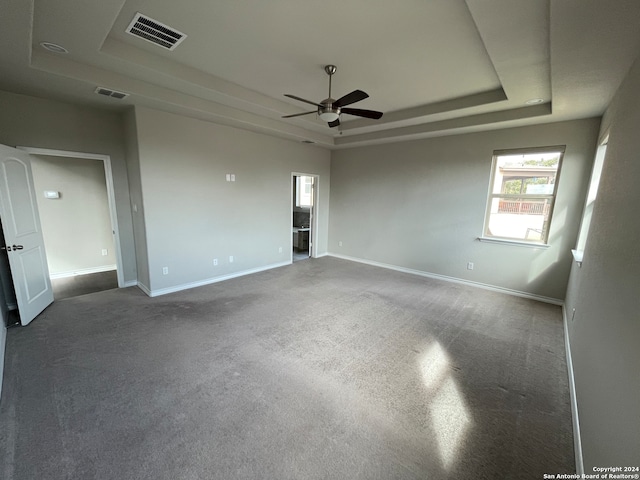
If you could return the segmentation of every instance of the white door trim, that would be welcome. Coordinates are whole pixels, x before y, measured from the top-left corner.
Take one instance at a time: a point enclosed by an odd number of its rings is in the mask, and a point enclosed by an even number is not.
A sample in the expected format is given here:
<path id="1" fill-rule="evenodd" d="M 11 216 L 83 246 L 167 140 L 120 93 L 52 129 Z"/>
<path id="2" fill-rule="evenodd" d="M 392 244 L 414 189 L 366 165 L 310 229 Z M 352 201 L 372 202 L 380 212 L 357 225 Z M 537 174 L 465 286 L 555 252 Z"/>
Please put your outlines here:
<path id="1" fill-rule="evenodd" d="M 310 258 L 317 258 L 318 219 L 319 203 L 319 188 L 320 176 L 317 174 L 298 172 L 292 172 L 291 177 L 291 191 L 290 195 L 292 208 L 290 208 L 291 214 L 291 219 L 289 223 L 290 227 L 293 225 L 293 208 L 295 205 L 295 199 L 293 198 L 295 177 L 300 176 L 314 177 L 314 181 L 312 191 L 313 195 L 312 204 L 313 202 L 312 213 Z M 293 239 L 291 234 L 291 242 L 289 250 L 291 253 L 291 261 L 293 264 Z"/>
<path id="2" fill-rule="evenodd" d="M 72 158 L 98 160 L 103 161 L 104 166 L 110 217 L 114 243 L 116 262 L 118 287 L 121 288 L 125 286 L 123 271 L 123 265 L 121 251 L 120 238 L 117 217 L 117 211 L 115 201 L 115 197 L 112 168 L 110 156 L 105 154 L 99 154 L 52 149 L 23 146 L 17 146 L 16 148 L 24 151 L 30 154 Z"/>

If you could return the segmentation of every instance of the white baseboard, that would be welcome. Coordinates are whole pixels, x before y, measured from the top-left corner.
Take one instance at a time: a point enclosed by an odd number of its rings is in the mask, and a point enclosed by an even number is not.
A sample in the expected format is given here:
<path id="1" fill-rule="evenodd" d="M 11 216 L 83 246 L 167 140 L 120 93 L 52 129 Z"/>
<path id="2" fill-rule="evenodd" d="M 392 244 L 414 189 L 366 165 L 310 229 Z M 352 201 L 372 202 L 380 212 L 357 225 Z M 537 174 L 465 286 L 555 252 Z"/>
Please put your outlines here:
<path id="1" fill-rule="evenodd" d="M 123 288 L 132 287 L 138 286 L 138 281 L 136 280 L 133 280 L 124 282 L 122 289 Z"/>
<path id="2" fill-rule="evenodd" d="M 64 272 L 54 273 L 56 274 L 50 274 L 50 279 L 55 279 L 71 277 L 79 275 L 83 275 L 87 274 L 98 273 L 109 271 L 116 270 L 117 266 L 115 265 L 104 265 L 106 266 L 95 267 Z"/>
<path id="3" fill-rule="evenodd" d="M 291 261 L 287 261 L 251 269 L 245 270 L 203 280 L 160 289 L 150 289 L 144 285 L 138 283 L 139 288 L 150 297 L 154 297 L 176 292 L 189 289 L 207 285 L 247 275 L 285 266 L 291 265 Z"/>
<path id="4" fill-rule="evenodd" d="M 580 428 L 577 403 L 575 384 L 569 335 L 568 323 L 565 306 L 562 309 L 563 317 L 564 337 L 566 353 L 566 358 L 569 380 L 569 386 L 571 407 L 573 430 L 574 446 L 574 450 L 576 466 L 576 473 L 582 477 L 584 473 L 584 467 L 581 440 Z"/>
<path id="5" fill-rule="evenodd" d="M 152 297 L 151 290 L 147 286 L 140 282 L 138 282 L 137 281 L 136 286 L 148 296 Z"/>
<path id="6" fill-rule="evenodd" d="M 521 297 L 561 306 L 564 304 L 564 300 L 529 293 L 511 289 L 491 285 L 428 272 L 397 266 L 344 255 L 337 254 L 329 252 L 328 255 L 333 257 L 379 267 L 430 278 L 471 286 L 493 291 Z"/>

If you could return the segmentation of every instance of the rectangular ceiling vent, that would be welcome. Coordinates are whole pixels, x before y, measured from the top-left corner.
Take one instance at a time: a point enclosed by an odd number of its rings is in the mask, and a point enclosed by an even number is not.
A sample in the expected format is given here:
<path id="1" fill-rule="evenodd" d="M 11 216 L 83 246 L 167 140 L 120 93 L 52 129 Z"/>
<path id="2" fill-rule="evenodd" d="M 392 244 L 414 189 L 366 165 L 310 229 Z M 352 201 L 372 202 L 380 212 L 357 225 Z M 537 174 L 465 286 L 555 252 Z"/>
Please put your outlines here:
<path id="1" fill-rule="evenodd" d="M 120 100 L 125 98 L 130 95 L 129 94 L 122 92 L 116 91 L 102 87 L 97 87 L 95 91 L 96 94 L 102 95 L 118 99 Z"/>
<path id="2" fill-rule="evenodd" d="M 138 12 L 134 17 L 132 21 L 126 30 L 126 32 L 169 50 L 173 50 L 188 36 L 162 23 L 152 19 Z"/>

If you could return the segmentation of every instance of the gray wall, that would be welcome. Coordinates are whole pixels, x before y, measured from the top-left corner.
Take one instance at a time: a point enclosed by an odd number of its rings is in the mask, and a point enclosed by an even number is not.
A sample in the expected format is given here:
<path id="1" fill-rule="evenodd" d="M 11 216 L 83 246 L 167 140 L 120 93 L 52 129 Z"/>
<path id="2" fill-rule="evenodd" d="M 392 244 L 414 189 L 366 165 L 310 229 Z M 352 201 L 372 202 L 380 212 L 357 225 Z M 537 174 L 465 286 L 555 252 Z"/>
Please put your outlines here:
<path id="1" fill-rule="evenodd" d="M 465 280 L 554 299 L 564 299 L 571 263 L 570 249 L 574 247 L 595 150 L 599 119 L 577 121 L 518 128 L 337 151 L 333 153 L 331 165 L 331 207 L 329 249 L 332 253 Z M 567 145 L 559 183 L 559 191 L 550 232 L 550 248 L 545 249 L 479 242 L 477 238 L 482 234 L 493 150 L 552 145 Z M 467 261 L 476 264 L 473 271 L 467 270 Z"/>
<path id="2" fill-rule="evenodd" d="M 34 155 L 31 163 L 37 200 L 50 275 L 71 274 L 76 271 L 89 270 L 112 267 L 116 264 L 104 166 L 104 161 L 90 159 L 53 157 L 42 155 Z M 57 199 L 46 199 L 43 191 L 57 191 L 61 196 Z M 102 249 L 107 250 L 107 255 L 102 255 Z"/>
<path id="3" fill-rule="evenodd" d="M 640 176 L 640 57 L 633 66 L 603 118 L 601 136 L 610 133 L 608 147 L 581 268 L 574 262 L 565 307 L 567 312 L 585 469 L 585 473 L 591 473 L 594 466 L 638 466 L 640 447 L 640 309 L 640 189 L 637 184 Z M 572 308 L 576 309 L 575 317 L 571 320 Z"/>
<path id="4" fill-rule="evenodd" d="M 55 149 L 86 153 L 105 154 L 110 156 L 113 174 L 117 221 L 119 229 L 124 278 L 125 282 L 133 282 L 137 279 L 135 260 L 135 253 L 125 156 L 123 124 L 121 115 L 107 111 L 0 91 L 0 143 L 12 146 L 24 146 Z"/>
<path id="5" fill-rule="evenodd" d="M 146 291 L 150 290 L 146 229 L 144 214 L 144 205 L 142 193 L 139 152 L 138 145 L 138 136 L 136 122 L 135 111 L 132 107 L 123 115 L 125 134 L 125 144 L 132 216 L 135 250 L 136 266 L 138 278 L 138 284 L 143 287 Z"/>
<path id="6" fill-rule="evenodd" d="M 318 230 L 318 254 L 326 253 L 327 247 L 330 152 L 316 147 L 144 108 L 135 108 L 141 189 L 149 273 L 149 287 L 155 293 L 164 289 L 182 288 L 192 283 L 209 281 L 219 277 L 271 266 L 290 261 L 292 236 L 291 223 L 291 174 L 296 171 L 319 175 Z M 226 173 L 235 174 L 236 182 L 226 182 Z M 162 267 L 168 267 L 169 275 L 162 275 Z M 234 263 L 229 263 L 229 255 L 234 255 Z M 213 258 L 218 258 L 218 266 L 213 265 Z"/>

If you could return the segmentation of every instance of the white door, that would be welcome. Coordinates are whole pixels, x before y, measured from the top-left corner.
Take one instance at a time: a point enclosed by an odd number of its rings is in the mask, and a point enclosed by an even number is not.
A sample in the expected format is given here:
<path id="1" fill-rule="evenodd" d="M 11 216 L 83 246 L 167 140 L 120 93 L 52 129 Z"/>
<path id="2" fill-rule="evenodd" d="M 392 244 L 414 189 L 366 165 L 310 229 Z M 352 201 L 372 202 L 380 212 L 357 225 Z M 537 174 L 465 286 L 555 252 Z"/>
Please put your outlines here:
<path id="1" fill-rule="evenodd" d="M 5 238 L 4 247 L 7 251 L 22 325 L 26 325 L 54 301 L 48 269 L 44 244 L 37 207 L 29 154 L 4 145 L 0 145 L 0 215 Z"/>

